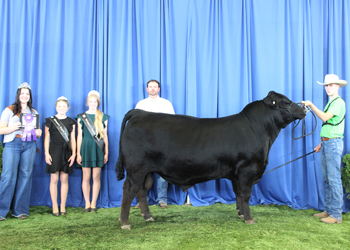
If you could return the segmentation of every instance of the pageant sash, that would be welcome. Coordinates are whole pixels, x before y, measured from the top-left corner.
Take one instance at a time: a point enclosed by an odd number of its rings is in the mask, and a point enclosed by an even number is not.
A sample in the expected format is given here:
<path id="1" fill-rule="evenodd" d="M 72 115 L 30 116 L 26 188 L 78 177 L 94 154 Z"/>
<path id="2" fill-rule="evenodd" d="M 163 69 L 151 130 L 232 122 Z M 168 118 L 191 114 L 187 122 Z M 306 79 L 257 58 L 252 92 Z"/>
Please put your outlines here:
<path id="1" fill-rule="evenodd" d="M 54 116 L 52 116 L 48 118 L 50 119 L 50 120 L 58 130 L 61 135 L 66 142 L 67 143 L 69 144 L 69 133 L 66 127 L 62 122 L 61 120 Z"/>
<path id="2" fill-rule="evenodd" d="M 91 119 L 88 115 L 87 113 L 81 113 L 83 114 L 79 114 L 79 115 L 87 128 L 92 137 L 95 141 L 98 146 L 102 151 L 104 154 L 104 147 L 105 145 L 103 139 L 97 137 L 97 133 L 95 127 L 95 126 Z"/>

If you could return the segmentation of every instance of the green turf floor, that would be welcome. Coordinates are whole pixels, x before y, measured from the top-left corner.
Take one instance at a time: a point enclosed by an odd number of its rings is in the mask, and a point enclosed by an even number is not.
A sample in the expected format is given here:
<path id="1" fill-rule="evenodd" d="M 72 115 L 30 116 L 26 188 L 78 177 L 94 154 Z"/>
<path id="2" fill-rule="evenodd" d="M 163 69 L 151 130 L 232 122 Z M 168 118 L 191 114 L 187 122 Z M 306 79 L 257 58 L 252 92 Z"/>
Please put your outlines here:
<path id="1" fill-rule="evenodd" d="M 239 219 L 234 205 L 215 204 L 211 206 L 201 207 L 170 205 L 168 209 L 161 209 L 157 206 L 149 206 L 155 222 L 145 222 L 140 215 L 140 211 L 132 208 L 130 215 L 131 230 L 121 230 L 119 220 L 120 208 L 99 209 L 94 213 L 83 213 L 83 208 L 67 208 L 67 215 L 57 217 L 51 216 L 51 209 L 46 207 L 31 207 L 29 219 L 19 220 L 8 215 L 6 221 L 0 222 L 0 249 L 350 249 L 350 213 L 343 215 L 343 224 L 330 225 L 322 223 L 316 218 L 312 216 L 317 210 L 294 210 L 286 206 L 279 206 L 275 205 L 251 207 L 252 215 L 257 223 L 253 225 L 246 225 L 243 220 Z"/>

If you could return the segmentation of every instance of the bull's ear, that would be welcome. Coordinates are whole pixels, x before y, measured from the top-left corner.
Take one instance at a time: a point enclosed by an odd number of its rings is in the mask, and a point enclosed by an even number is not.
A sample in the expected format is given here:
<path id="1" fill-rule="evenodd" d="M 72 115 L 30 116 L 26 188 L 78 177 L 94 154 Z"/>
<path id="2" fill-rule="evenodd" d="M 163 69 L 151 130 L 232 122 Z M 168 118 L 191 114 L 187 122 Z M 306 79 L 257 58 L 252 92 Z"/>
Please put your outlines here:
<path id="1" fill-rule="evenodd" d="M 263 99 L 263 102 L 268 106 L 272 108 L 278 108 L 278 103 L 276 99 L 271 97 L 269 95 Z"/>
<path id="2" fill-rule="evenodd" d="M 272 97 L 276 96 L 276 92 L 272 91 L 271 90 L 268 94 L 268 96 Z"/>

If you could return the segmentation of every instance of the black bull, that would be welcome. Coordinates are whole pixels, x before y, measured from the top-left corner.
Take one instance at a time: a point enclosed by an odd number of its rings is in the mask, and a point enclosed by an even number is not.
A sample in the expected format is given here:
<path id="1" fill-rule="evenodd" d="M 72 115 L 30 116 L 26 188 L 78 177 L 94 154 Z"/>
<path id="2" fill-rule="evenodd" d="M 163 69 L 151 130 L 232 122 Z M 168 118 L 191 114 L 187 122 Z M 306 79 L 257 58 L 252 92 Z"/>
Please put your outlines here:
<path id="1" fill-rule="evenodd" d="M 208 118 L 202 119 L 184 115 L 173 115 L 158 113 L 153 113 L 135 109 L 128 112 L 123 119 L 121 130 L 119 148 L 119 157 L 116 167 L 117 179 L 121 180 L 125 177 L 124 170 L 126 168 L 127 176 L 124 183 L 120 218 L 123 229 L 130 229 L 129 213 L 132 202 L 136 194 L 140 205 L 141 213 L 146 221 L 153 221 L 146 199 L 148 190 L 153 184 L 152 172 L 156 172 L 168 182 L 180 187 L 185 191 L 190 187 L 198 183 L 221 178 L 230 179 L 237 198 L 237 205 L 238 215 L 248 223 L 255 223 L 250 213 L 249 202 L 253 185 L 259 182 L 266 168 L 270 149 L 281 129 L 296 119 L 301 119 L 305 117 L 304 109 L 293 102 L 283 95 L 271 91 L 262 101 L 256 101 L 249 104 L 238 114 L 221 118 Z"/>

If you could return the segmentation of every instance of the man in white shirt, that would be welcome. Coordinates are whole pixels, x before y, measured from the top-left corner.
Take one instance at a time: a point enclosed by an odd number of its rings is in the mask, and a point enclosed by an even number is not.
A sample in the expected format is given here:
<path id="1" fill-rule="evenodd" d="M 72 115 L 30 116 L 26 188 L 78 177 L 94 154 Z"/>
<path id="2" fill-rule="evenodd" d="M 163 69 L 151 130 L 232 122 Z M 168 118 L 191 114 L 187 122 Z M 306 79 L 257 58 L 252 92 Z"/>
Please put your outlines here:
<path id="1" fill-rule="evenodd" d="M 149 97 L 145 99 L 138 102 L 135 109 L 140 109 L 151 112 L 165 113 L 170 114 L 175 114 L 175 112 L 171 102 L 163 98 L 159 97 L 160 85 L 159 81 L 154 80 L 150 80 L 147 84 L 147 90 Z M 161 208 L 167 208 L 167 193 L 168 183 L 163 178 L 159 176 L 157 180 L 157 202 Z M 134 207 L 139 209 L 139 203 Z"/>

